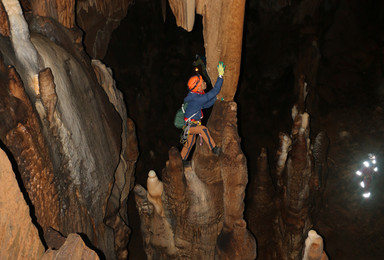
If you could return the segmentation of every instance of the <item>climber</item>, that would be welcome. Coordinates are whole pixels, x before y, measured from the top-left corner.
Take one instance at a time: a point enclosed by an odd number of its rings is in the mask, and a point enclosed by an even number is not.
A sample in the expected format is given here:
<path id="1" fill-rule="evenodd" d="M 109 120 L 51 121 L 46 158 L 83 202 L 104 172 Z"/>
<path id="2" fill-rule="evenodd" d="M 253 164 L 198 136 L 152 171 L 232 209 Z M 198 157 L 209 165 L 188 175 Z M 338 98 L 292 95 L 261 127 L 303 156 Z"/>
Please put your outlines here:
<path id="1" fill-rule="evenodd" d="M 195 144 L 197 135 L 200 135 L 213 153 L 218 156 L 221 152 L 221 148 L 216 145 L 209 132 L 208 128 L 201 124 L 201 120 L 203 117 L 202 109 L 211 107 L 215 103 L 217 95 L 221 89 L 223 82 L 223 77 L 225 69 L 225 66 L 223 62 L 219 62 L 217 68 L 219 76 L 213 88 L 209 92 L 205 93 L 206 83 L 201 75 L 197 74 L 191 77 L 188 81 L 189 92 L 187 96 L 184 100 L 184 103 L 189 103 L 185 111 L 184 119 L 185 121 L 184 132 L 187 136 L 187 140 L 184 145 L 181 152 L 181 157 L 185 163 L 194 144 Z"/>

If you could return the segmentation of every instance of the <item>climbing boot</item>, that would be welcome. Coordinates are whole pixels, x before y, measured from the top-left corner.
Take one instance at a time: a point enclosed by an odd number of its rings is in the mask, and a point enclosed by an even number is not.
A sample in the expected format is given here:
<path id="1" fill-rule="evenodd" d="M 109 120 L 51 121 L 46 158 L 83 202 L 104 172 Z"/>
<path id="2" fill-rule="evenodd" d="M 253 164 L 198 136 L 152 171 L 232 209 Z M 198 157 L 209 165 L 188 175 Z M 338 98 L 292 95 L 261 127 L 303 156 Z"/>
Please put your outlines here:
<path id="1" fill-rule="evenodd" d="M 220 147 L 216 146 L 212 149 L 212 151 L 213 153 L 218 156 L 220 155 L 222 151 Z"/>

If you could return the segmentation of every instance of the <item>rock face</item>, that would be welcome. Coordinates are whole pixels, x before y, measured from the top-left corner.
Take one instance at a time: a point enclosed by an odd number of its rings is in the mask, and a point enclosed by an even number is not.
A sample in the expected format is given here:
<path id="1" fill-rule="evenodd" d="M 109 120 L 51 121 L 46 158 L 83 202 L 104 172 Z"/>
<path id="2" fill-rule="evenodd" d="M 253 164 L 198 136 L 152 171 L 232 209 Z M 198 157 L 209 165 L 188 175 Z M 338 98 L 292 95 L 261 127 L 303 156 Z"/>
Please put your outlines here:
<path id="1" fill-rule="evenodd" d="M 13 172 L 11 164 L 5 152 L 0 148 L 0 187 L 3 193 L 0 197 L 0 259 L 42 259 L 46 260 L 53 259 L 99 259 L 98 255 L 92 250 L 85 245 L 81 237 L 77 234 L 69 234 L 68 238 L 60 236 L 51 229 L 47 229 L 45 240 L 47 241 L 49 249 L 45 252 L 45 250 L 37 229 L 30 216 L 31 209 L 27 204 L 18 184 L 15 173 Z"/>
<path id="2" fill-rule="evenodd" d="M 10 162 L 4 151 L 0 148 L 0 186 L 2 193 L 0 197 L 0 259 L 40 259 L 44 252 L 44 247 L 39 237 L 38 230 L 32 222 L 30 215 L 30 210 L 20 190 Z"/>
<path id="3" fill-rule="evenodd" d="M 65 2 L 55 1 L 31 1 L 30 7 L 25 0 L 22 7 L 16 0 L 3 0 L 0 10 L 7 19 L 2 18 L 0 44 L 1 57 L 0 64 L 2 111 L 0 118 L 0 139 L 13 155 L 39 224 L 44 232 L 51 227 L 66 236 L 71 233 L 83 233 L 96 248 L 108 259 L 125 258 L 129 232 L 126 208 L 126 199 L 132 186 L 134 165 L 138 155 L 134 123 L 128 119 L 121 93 L 115 87 L 111 72 L 100 63 L 93 65 L 81 47 L 81 36 L 74 22 L 74 1 Z"/>
<path id="4" fill-rule="evenodd" d="M 77 234 L 69 234 L 63 245 L 57 250 L 48 249 L 40 260 L 69 259 L 75 259 L 94 260 L 98 260 L 99 258 L 97 254 L 92 250 L 87 247 L 84 243 L 81 237 Z"/>
<path id="5" fill-rule="evenodd" d="M 25 0 L 20 2 L 24 11 L 39 20 L 54 20 L 64 27 L 73 31 L 77 31 L 79 26 L 84 32 L 84 43 L 87 53 L 93 58 L 102 59 L 106 53 L 111 35 L 114 30 L 119 25 L 121 20 L 126 16 L 129 5 L 134 3 L 132 0 L 121 0 L 117 1 L 107 0 L 83 0 L 77 1 L 71 0 L 67 1 L 57 0 Z M 82 39 L 78 39 L 76 43 L 81 43 Z M 7 30 L 4 28 L 1 30 Z M 55 37 L 59 37 L 57 34 Z"/>
<path id="6" fill-rule="evenodd" d="M 75 0 L 64 1 L 58 0 L 31 0 L 30 3 L 33 15 L 36 16 L 48 17 L 52 18 L 67 28 L 73 28 L 75 25 L 75 18 L 74 14 L 75 6 Z"/>
<path id="7" fill-rule="evenodd" d="M 94 58 L 101 59 L 105 56 L 111 35 L 115 28 L 119 25 L 121 20 L 126 16 L 129 5 L 135 2 L 132 0 L 122 0 L 118 1 L 110 0 L 100 0 L 96 1 L 92 0 L 81 0 L 76 2 L 77 24 L 85 32 L 84 43 L 88 54 Z"/>
<path id="8" fill-rule="evenodd" d="M 227 71 L 226 78 L 218 97 L 228 101 L 232 101 L 235 95 L 237 87 L 240 71 L 243 30 L 245 1 L 241 0 L 229 0 L 221 1 L 217 0 L 213 1 L 205 0 L 198 1 L 176 0 L 168 0 L 174 14 L 178 25 L 189 31 L 193 28 L 195 12 L 203 16 L 203 28 L 204 44 L 207 62 L 207 71 L 211 79 L 216 79 L 218 75 L 216 68 L 219 61 L 223 61 L 227 67 Z"/>

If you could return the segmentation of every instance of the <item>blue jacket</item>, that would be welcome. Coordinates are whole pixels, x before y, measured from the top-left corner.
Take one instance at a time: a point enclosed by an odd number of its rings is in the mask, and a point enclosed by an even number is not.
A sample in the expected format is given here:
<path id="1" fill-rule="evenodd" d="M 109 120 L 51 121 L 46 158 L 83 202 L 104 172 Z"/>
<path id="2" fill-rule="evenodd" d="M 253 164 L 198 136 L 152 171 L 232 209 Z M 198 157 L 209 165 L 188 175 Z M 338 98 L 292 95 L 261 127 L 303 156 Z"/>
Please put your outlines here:
<path id="1" fill-rule="evenodd" d="M 200 121 L 202 117 L 202 109 L 208 108 L 210 107 L 215 103 L 217 94 L 220 92 L 222 86 L 223 80 L 223 78 L 218 77 L 218 78 L 213 88 L 208 92 L 204 94 L 200 94 L 192 92 L 189 92 L 189 93 L 184 100 L 184 103 L 188 103 L 184 116 L 186 118 L 188 118 L 197 112 L 197 114 L 192 117 L 193 120 Z"/>

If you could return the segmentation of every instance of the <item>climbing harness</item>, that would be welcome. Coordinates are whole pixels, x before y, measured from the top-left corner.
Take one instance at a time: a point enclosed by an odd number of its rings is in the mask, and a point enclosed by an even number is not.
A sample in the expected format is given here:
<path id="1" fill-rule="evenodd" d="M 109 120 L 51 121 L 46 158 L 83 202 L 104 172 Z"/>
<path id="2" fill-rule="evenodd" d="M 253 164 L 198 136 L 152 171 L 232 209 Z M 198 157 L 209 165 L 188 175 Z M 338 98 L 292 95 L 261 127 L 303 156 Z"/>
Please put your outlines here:
<path id="1" fill-rule="evenodd" d="M 185 121 L 185 125 L 184 125 L 180 140 L 181 145 L 182 144 L 185 144 L 187 141 L 189 133 L 190 127 L 194 124 L 200 125 L 202 123 L 199 121 L 193 121 L 191 120 L 193 116 L 194 116 L 199 112 L 196 112 Z"/>

